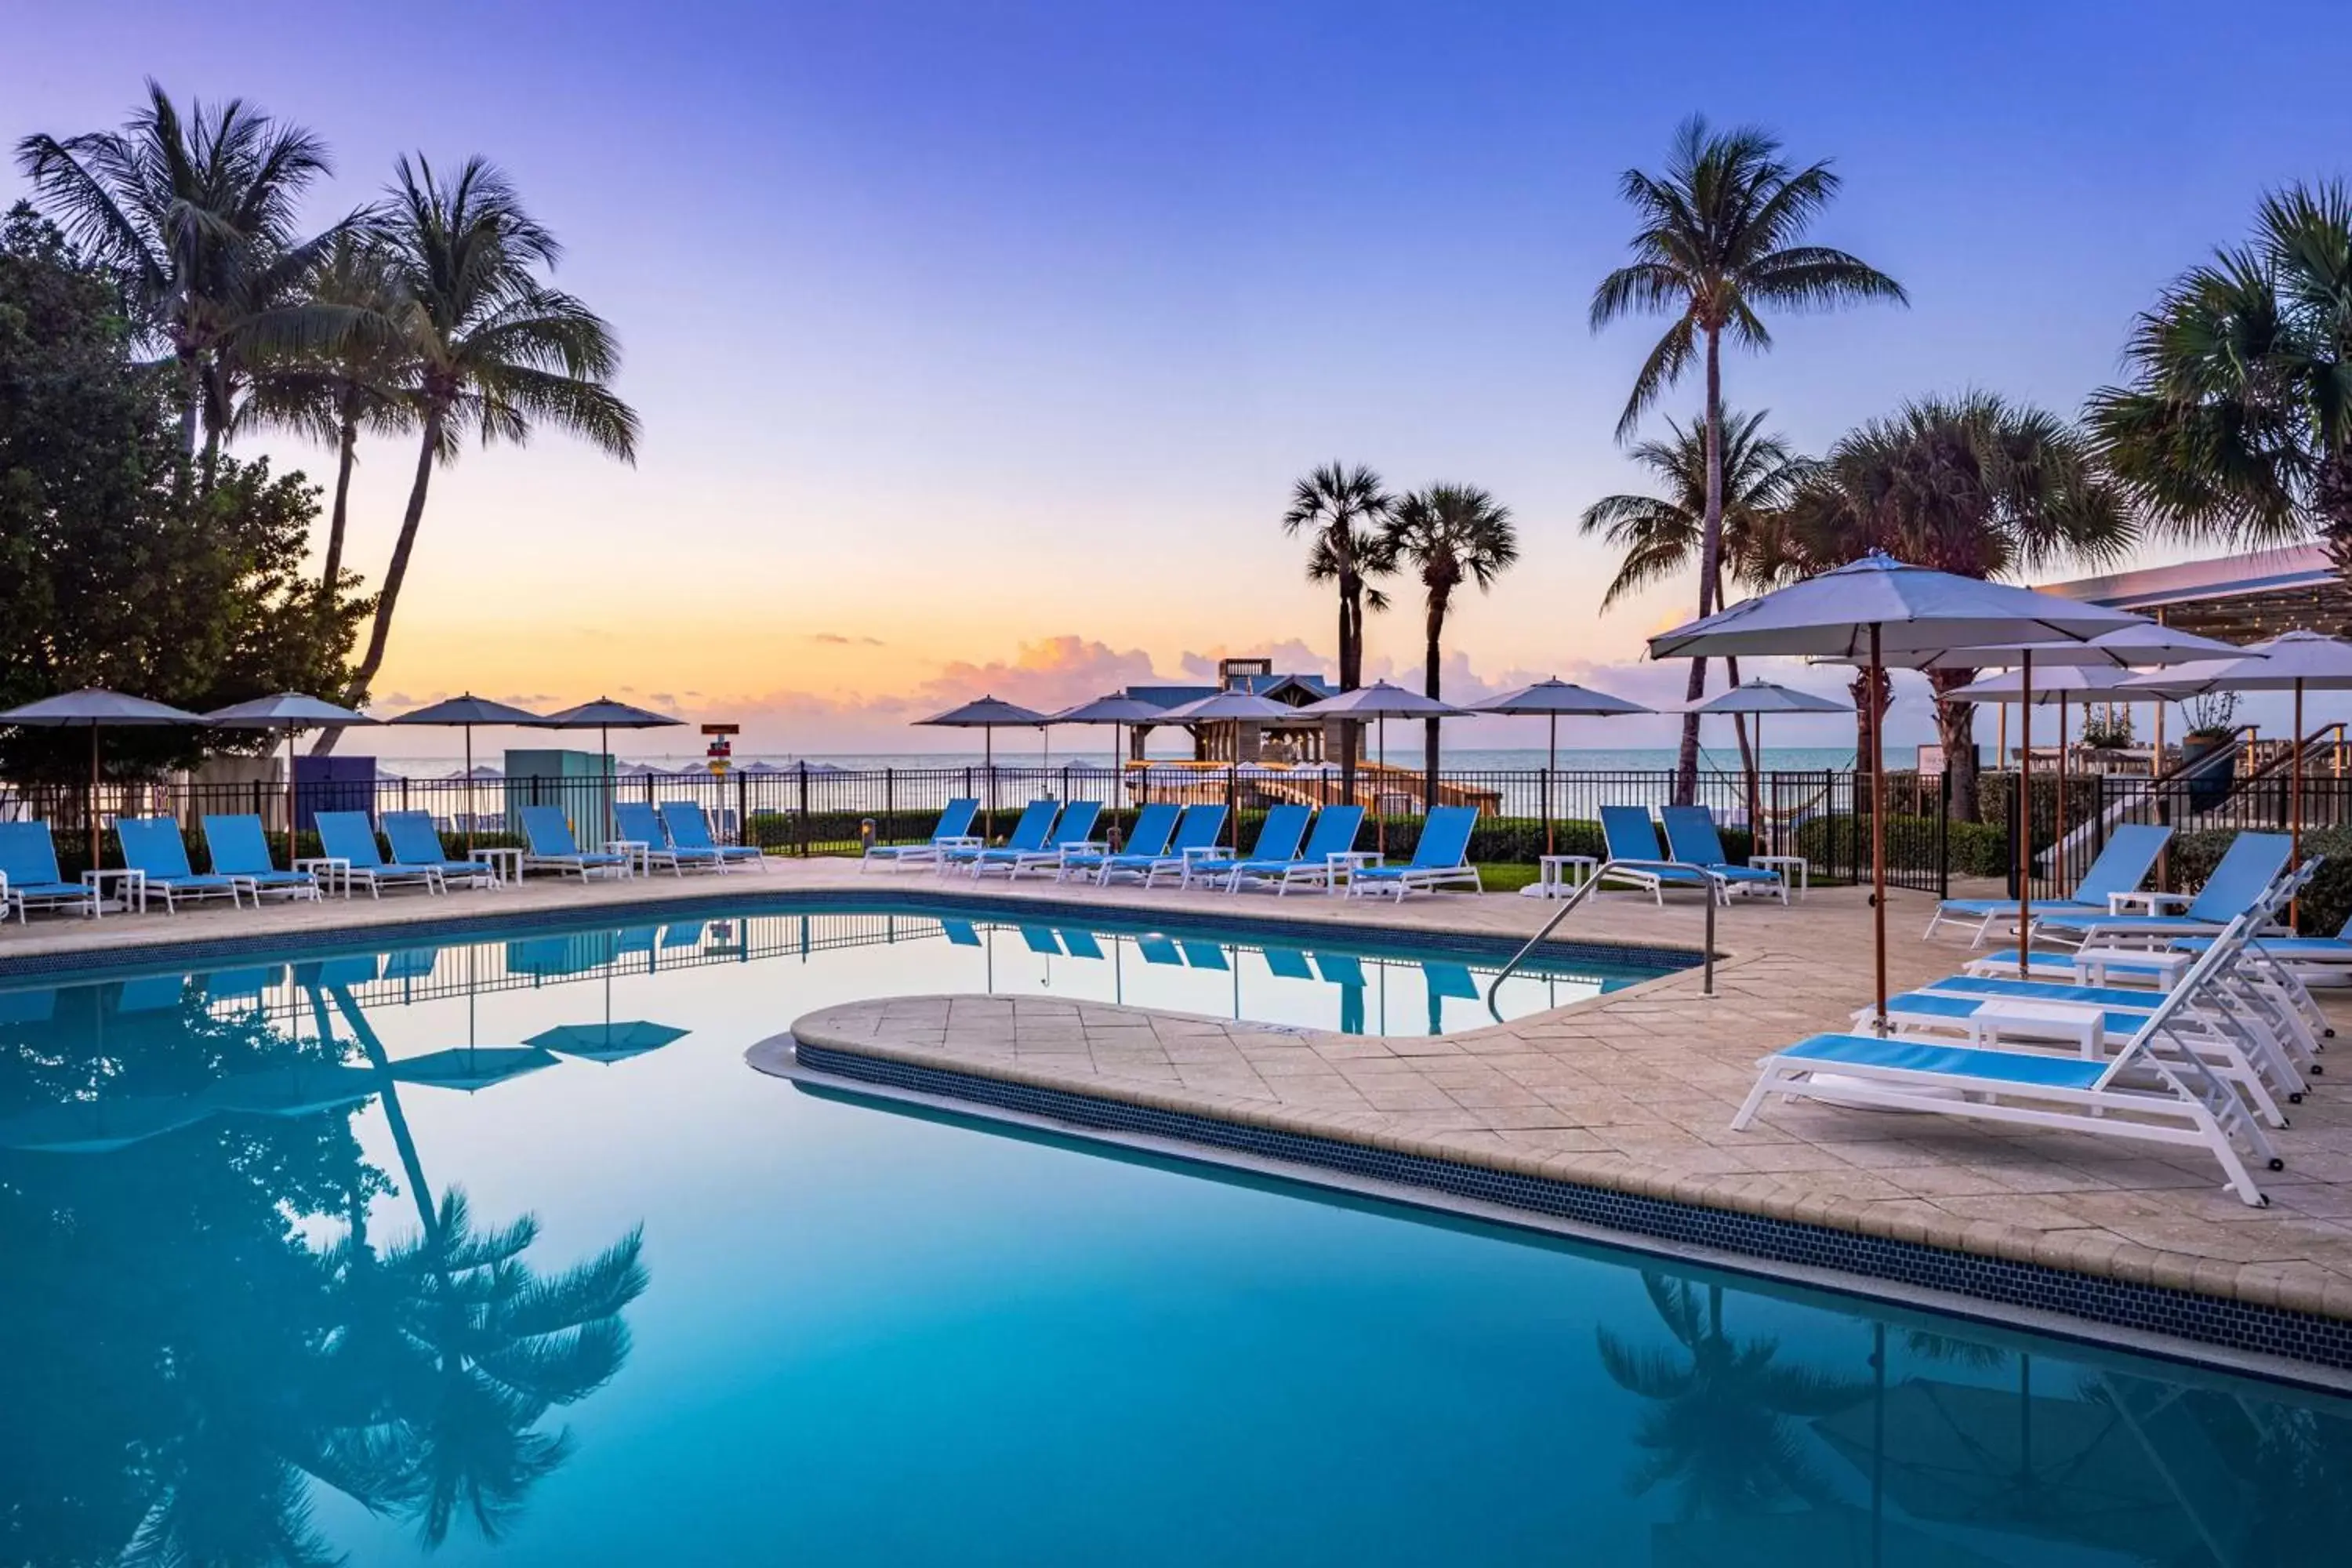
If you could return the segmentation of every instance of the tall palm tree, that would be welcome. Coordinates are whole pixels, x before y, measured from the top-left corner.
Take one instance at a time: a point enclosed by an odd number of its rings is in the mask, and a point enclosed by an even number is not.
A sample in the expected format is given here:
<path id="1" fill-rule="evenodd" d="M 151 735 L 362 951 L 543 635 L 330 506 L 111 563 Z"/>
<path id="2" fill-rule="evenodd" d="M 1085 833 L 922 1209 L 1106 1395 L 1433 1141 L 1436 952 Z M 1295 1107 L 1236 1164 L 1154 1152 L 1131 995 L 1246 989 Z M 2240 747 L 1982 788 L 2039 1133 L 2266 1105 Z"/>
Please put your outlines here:
<path id="1" fill-rule="evenodd" d="M 1339 601 L 1338 642 L 1339 684 L 1343 692 L 1360 685 L 1365 614 L 1385 610 L 1389 600 L 1372 580 L 1391 574 L 1396 566 L 1382 527 L 1395 504 L 1377 473 L 1362 464 L 1349 468 L 1336 462 L 1319 467 L 1296 483 L 1282 525 L 1286 534 L 1310 533 L 1307 579 L 1336 585 Z M 1358 724 L 1343 722 L 1342 795 L 1353 799 Z"/>
<path id="2" fill-rule="evenodd" d="M 148 81 L 148 101 L 120 132 L 26 136 L 16 146 L 18 163 L 44 206 L 71 237 L 121 274 L 140 325 L 178 367 L 183 450 L 194 457 L 200 420 L 207 426 L 207 457 L 216 453 L 227 417 L 225 353 L 331 344 L 345 326 L 341 314 L 288 296 L 286 281 L 306 270 L 342 225 L 306 240 L 296 238 L 297 210 L 310 184 L 331 171 L 326 147 L 312 132 L 272 120 L 240 99 L 212 107 L 195 101 L 185 119 L 159 83 Z"/>
<path id="3" fill-rule="evenodd" d="M 1601 601 L 1605 613 L 1618 599 L 1688 569 L 1703 552 L 1709 468 L 1705 412 L 1686 426 L 1668 419 L 1669 438 L 1643 440 L 1627 454 L 1654 475 L 1664 493 L 1608 495 L 1586 510 L 1579 530 L 1622 552 L 1621 565 Z M 1761 430 L 1769 410 L 1748 415 L 1728 408 L 1722 411 L 1721 547 L 1717 556 L 1714 604 L 1727 605 L 1728 581 L 1760 590 L 1772 585 L 1769 563 L 1777 552 L 1773 541 L 1780 510 L 1810 464 L 1795 454 L 1784 437 Z M 1756 768 L 1745 715 L 1733 715 L 1744 770 Z M 1736 686 L 1739 678 L 1737 658 L 1726 658 L 1727 677 Z"/>
<path id="4" fill-rule="evenodd" d="M 2352 188 L 2333 181 L 2290 187 L 2263 198 L 2252 238 L 2181 276 L 2137 321 L 2126 351 L 2132 382 L 2094 394 L 2088 414 L 2105 461 L 2156 528 L 2176 536 L 2263 544 L 2298 541 L 2315 531 L 2326 540 L 2339 574 L 2352 573 Z"/>
<path id="5" fill-rule="evenodd" d="M 1830 1497 L 1830 1488 L 1809 1466 L 1788 1421 L 1832 1415 L 1869 1394 L 1868 1384 L 1778 1360 L 1779 1343 L 1768 1337 L 1736 1340 L 1724 1328 L 1722 1287 L 1710 1284 L 1704 1292 L 1687 1279 L 1643 1270 L 1643 1288 L 1675 1343 L 1676 1351 L 1636 1350 L 1603 1326 L 1595 1331 L 1603 1369 L 1619 1386 L 1653 1403 L 1636 1426 L 1634 1442 L 1646 1455 L 1626 1481 L 1636 1496 L 1671 1480 L 1677 1483 L 1683 1518 L 1738 1516 L 1796 1499 L 1818 1502 Z"/>
<path id="6" fill-rule="evenodd" d="M 320 582 L 328 605 L 341 592 L 350 487 L 359 435 L 400 436 L 415 428 L 415 407 L 400 395 L 410 373 L 399 342 L 401 294 L 374 237 L 362 226 L 341 231 L 320 253 L 300 286 L 311 300 L 351 313 L 353 327 L 328 352 L 268 354 L 246 367 L 250 387 L 233 416 L 231 433 L 257 426 L 286 429 L 334 448 L 337 467 Z"/>
<path id="7" fill-rule="evenodd" d="M 1418 573 L 1424 593 L 1424 694 L 1433 699 L 1442 698 L 1441 640 L 1454 593 L 1465 583 L 1474 583 L 1482 593 L 1518 558 L 1518 540 L 1509 510 L 1496 503 L 1487 491 L 1473 486 L 1441 484 L 1400 498 L 1384 524 L 1386 553 Z M 1430 808 L 1437 805 L 1440 753 L 1440 720 L 1425 720 L 1424 800 Z"/>
<path id="8" fill-rule="evenodd" d="M 2137 541 L 2137 525 L 2121 489 L 2099 468 L 2090 443 L 2080 431 L 2051 414 L 1983 392 L 1919 399 L 1845 436 L 1796 488 L 1762 569 L 1785 579 L 1811 574 L 1881 550 L 1937 570 L 1981 578 L 2020 575 L 2070 558 L 2096 567 L 2123 558 Z M 1956 814 L 1967 821 L 1979 815 L 1972 705 L 1943 701 L 1944 694 L 1976 679 L 1976 670 L 1930 670 Z M 1883 719 L 1885 693 L 1864 691 L 1857 679 L 1857 710 L 1865 727 Z"/>
<path id="9" fill-rule="evenodd" d="M 380 669 L 436 467 L 454 461 L 466 437 L 525 444 L 541 424 L 566 430 L 622 461 L 634 463 L 639 429 L 637 416 L 609 387 L 620 362 L 617 342 L 609 325 L 577 298 L 550 287 L 540 275 L 558 262 L 562 247 L 553 234 L 530 216 L 506 175 L 480 157 L 469 159 L 452 179 L 438 178 L 426 160 L 401 158 L 380 226 L 384 265 L 399 295 L 400 352 L 412 373 L 402 395 L 414 412 L 421 436 L 412 489 L 378 596 L 370 639 L 350 682 L 350 697 L 362 700 Z M 328 729 L 313 750 L 331 752 L 341 731 Z"/>
<path id="10" fill-rule="evenodd" d="M 1706 486 L 1699 557 L 1699 615 L 1712 614 L 1722 548 L 1724 463 L 1720 347 L 1727 331 L 1739 344 L 1760 351 L 1772 346 L 1761 310 L 1824 309 L 1873 299 L 1908 302 L 1898 283 L 1846 252 L 1803 241 L 1841 185 L 1825 160 L 1800 169 L 1783 160 L 1779 139 L 1757 128 L 1716 132 L 1696 115 L 1680 125 L 1663 175 L 1631 168 L 1621 176 L 1620 192 L 1638 216 L 1631 263 L 1610 273 L 1593 292 L 1589 321 L 1596 331 L 1627 313 L 1666 314 L 1675 318 L 1640 370 L 1616 431 L 1621 440 L 1630 436 L 1644 412 L 1703 354 L 1706 387 Z M 1686 716 L 1677 763 L 1676 798 L 1686 805 L 1696 794 L 1699 717 Z M 1705 660 L 1693 661 L 1685 697 L 1694 702 L 1705 693 Z"/>

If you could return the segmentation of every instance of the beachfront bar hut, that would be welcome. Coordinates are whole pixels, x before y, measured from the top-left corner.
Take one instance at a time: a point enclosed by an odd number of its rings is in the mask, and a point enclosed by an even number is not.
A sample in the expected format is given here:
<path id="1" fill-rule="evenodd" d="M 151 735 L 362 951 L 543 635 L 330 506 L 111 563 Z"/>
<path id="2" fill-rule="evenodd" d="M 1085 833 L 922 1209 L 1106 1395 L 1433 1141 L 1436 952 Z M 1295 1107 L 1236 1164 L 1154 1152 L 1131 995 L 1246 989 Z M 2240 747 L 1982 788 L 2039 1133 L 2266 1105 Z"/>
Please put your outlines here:
<path id="1" fill-rule="evenodd" d="M 1545 827 L 1545 854 L 1553 854 L 1555 827 L 1551 805 L 1552 782 L 1557 770 L 1558 721 L 1563 717 L 1613 717 L 1654 712 L 1643 705 L 1552 677 L 1471 705 L 1472 712 L 1548 718 L 1548 762 L 1541 786 L 1541 808 Z"/>
<path id="2" fill-rule="evenodd" d="M 469 855 L 473 847 L 475 772 L 471 737 L 475 726 L 536 727 L 541 722 L 541 715 L 467 692 L 385 721 L 393 725 L 425 725 L 460 728 L 464 731 L 466 823 L 464 834 L 465 848 Z"/>
<path id="3" fill-rule="evenodd" d="M 296 788 L 295 740 L 299 733 L 314 728 L 372 725 L 378 721 L 352 710 L 301 693 L 283 692 L 213 710 L 202 716 L 205 724 L 225 728 L 248 728 L 284 732 L 287 747 L 286 805 L 289 865 L 295 858 L 294 837 L 299 822 Z"/>
<path id="4" fill-rule="evenodd" d="M 40 700 L 0 713 L 0 725 L 55 728 L 87 728 L 89 732 L 89 764 L 86 806 L 89 866 L 94 868 L 100 865 L 100 827 L 98 801 L 100 772 L 100 729 L 120 726 L 195 725 L 205 722 L 200 716 L 164 704 L 98 689 L 86 689 Z"/>
<path id="5" fill-rule="evenodd" d="M 2019 587 L 1913 566 L 1874 551 L 1861 559 L 1652 637 L 1647 646 L 1653 658 L 1780 655 L 1847 659 L 1863 656 L 1876 685 L 1887 653 L 1958 647 L 1988 647 L 2043 642 L 2082 642 L 2144 621 L 2142 617 Z M 1873 724 L 1868 759 L 1872 826 L 1875 1017 L 1883 1030 L 1886 998 L 1883 725 Z M 2022 916 L 2028 889 L 2019 889 Z"/>

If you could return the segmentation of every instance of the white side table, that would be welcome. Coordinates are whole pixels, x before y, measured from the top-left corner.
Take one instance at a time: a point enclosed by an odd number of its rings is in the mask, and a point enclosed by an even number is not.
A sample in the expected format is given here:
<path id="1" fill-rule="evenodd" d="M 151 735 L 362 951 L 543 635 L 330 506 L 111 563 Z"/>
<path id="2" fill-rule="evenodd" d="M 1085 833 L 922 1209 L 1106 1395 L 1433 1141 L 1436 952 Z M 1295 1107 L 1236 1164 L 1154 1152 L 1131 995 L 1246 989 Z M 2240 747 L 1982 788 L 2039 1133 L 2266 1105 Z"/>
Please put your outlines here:
<path id="1" fill-rule="evenodd" d="M 2109 893 L 2107 913 L 2119 916 L 2134 914 L 2162 915 L 2184 910 L 2194 902 L 2194 895 L 2150 890 L 2133 890 Z"/>
<path id="2" fill-rule="evenodd" d="M 322 894 L 339 891 L 342 897 L 349 899 L 351 888 L 351 862 L 347 858 L 323 857 L 299 858 L 292 862 L 292 869 L 298 872 L 309 871 L 317 882 Z"/>
<path id="3" fill-rule="evenodd" d="M 118 886 L 117 897 L 124 912 L 147 912 L 146 877 L 144 870 L 134 868 L 103 868 L 83 871 L 81 879 L 96 895 L 97 905 L 102 907 L 106 900 L 110 882 Z"/>
<path id="4" fill-rule="evenodd" d="M 1327 858 L 1328 871 L 1326 884 L 1326 896 L 1335 895 L 1339 890 L 1341 876 L 1345 875 L 1349 886 L 1352 889 L 1357 872 L 1364 868 L 1380 867 L 1385 864 L 1385 854 L 1380 850 L 1362 851 L 1350 850 L 1331 853 Z"/>
<path id="5" fill-rule="evenodd" d="M 1601 863 L 1599 858 L 1583 855 L 1547 854 L 1538 857 L 1538 879 L 1528 890 L 1529 896 L 1546 899 L 1555 899 L 1566 896 L 1591 879 Z"/>
<path id="6" fill-rule="evenodd" d="M 1802 855 L 1769 854 L 1749 856 L 1748 863 L 1753 868 L 1778 870 L 1785 884 L 1793 881 L 1795 897 L 1801 900 L 1810 889 L 1810 860 Z"/>
<path id="7" fill-rule="evenodd" d="M 2199 954 L 2170 950 L 2096 948 L 2080 949 L 2069 955 L 2079 983 L 2091 985 L 2123 984 L 2153 984 L 2157 990 L 2168 993 L 2176 988 Z"/>
<path id="8" fill-rule="evenodd" d="M 630 839 L 614 839 L 604 842 L 603 847 L 604 853 L 622 855 L 627 863 L 625 874 L 651 877 L 650 842 Z"/>
<path id="9" fill-rule="evenodd" d="M 2086 1005 L 1999 997 L 1983 1003 L 1969 1018 L 1972 1043 L 1979 1047 L 1997 1045 L 2002 1038 L 2063 1042 L 2074 1045 L 2086 1058 L 2099 1055 L 2105 1019 L 2103 1009 Z"/>
<path id="10" fill-rule="evenodd" d="M 470 852 L 471 858 L 484 861 L 491 869 L 494 886 L 502 886 L 521 881 L 523 849 L 518 847 L 478 847 Z"/>

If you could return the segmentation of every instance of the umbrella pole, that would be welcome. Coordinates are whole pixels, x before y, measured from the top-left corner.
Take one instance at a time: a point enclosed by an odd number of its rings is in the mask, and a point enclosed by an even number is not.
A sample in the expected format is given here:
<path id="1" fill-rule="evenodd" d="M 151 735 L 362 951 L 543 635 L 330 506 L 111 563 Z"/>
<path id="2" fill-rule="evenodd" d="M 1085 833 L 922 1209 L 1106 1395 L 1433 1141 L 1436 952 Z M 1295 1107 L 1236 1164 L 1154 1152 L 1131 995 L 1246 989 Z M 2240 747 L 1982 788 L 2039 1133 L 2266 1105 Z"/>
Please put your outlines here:
<path id="1" fill-rule="evenodd" d="M 471 724 L 463 726 L 465 785 L 464 798 L 466 810 L 465 845 L 467 857 L 471 858 L 474 846 L 474 766 L 471 744 Z"/>
<path id="2" fill-rule="evenodd" d="M 984 763 L 983 772 L 987 782 L 984 837 L 992 842 L 993 835 L 993 806 L 997 793 L 992 761 L 992 726 L 983 724 Z"/>
<path id="3" fill-rule="evenodd" d="M 600 725 L 600 764 L 604 768 L 604 778 L 602 791 L 604 839 L 608 843 L 615 837 L 612 812 L 614 787 L 614 763 L 609 749 L 609 726 Z M 743 829 L 748 825 L 739 825 L 739 839 Z"/>
<path id="4" fill-rule="evenodd" d="M 288 813 L 288 865 L 290 869 L 297 856 L 296 845 L 297 795 L 295 778 L 296 752 L 295 749 L 297 731 L 290 725 L 287 731 L 288 742 L 287 807 Z"/>
<path id="5" fill-rule="evenodd" d="M 1552 774 L 1557 765 L 1557 713 L 1548 715 L 1548 765 L 1543 782 L 1542 806 L 1545 824 L 1546 856 L 1556 854 L 1550 797 Z"/>
<path id="6" fill-rule="evenodd" d="M 1383 795 L 1383 777 L 1385 769 L 1384 737 L 1384 714 L 1376 718 L 1376 742 L 1377 762 L 1373 784 L 1374 810 L 1376 820 L 1376 849 L 1385 858 L 1385 817 Z"/>
<path id="7" fill-rule="evenodd" d="M 1874 709 L 1870 728 L 1873 861 L 1873 904 L 1875 960 L 1876 1028 L 1882 1036 L 1886 1032 L 1887 982 L 1886 977 L 1885 892 L 1884 846 L 1883 738 L 1884 710 L 1876 710 L 1876 696 L 1883 675 L 1880 624 L 1872 623 L 1870 637 L 1870 681 L 1866 699 Z"/>
<path id="8" fill-rule="evenodd" d="M 2029 936 L 2031 805 L 2030 793 L 2032 742 L 2032 658 L 2030 649 L 2022 651 L 2021 680 L 2021 759 L 2017 786 L 2017 826 L 2016 871 L 2018 885 L 2018 978 L 2029 979 Z"/>
<path id="9" fill-rule="evenodd" d="M 94 870 L 99 867 L 100 847 L 98 803 L 100 785 L 100 742 L 98 726 L 94 721 L 90 727 L 89 780 L 86 812 L 90 868 Z"/>
<path id="10" fill-rule="evenodd" d="M 2160 697 L 2154 703 L 2153 748 L 2151 761 L 2151 812 L 2162 810 L 2162 800 L 2154 784 L 2164 773 L 2164 723 L 2167 700 Z M 2168 834 L 2165 843 L 2158 850 L 2157 868 L 2157 887 L 2162 890 L 2169 890 L 2168 868 Z"/>
<path id="11" fill-rule="evenodd" d="M 2294 685 L 2293 738 L 2290 753 L 2291 779 L 2290 832 L 2291 847 L 2289 868 L 2291 874 L 2300 864 L 2300 836 L 2303 816 L 2303 779 L 2302 758 L 2304 726 L 2304 681 L 2298 677 Z M 2299 895 L 2290 900 L 2290 929 L 2296 927 L 2299 920 Z"/>
<path id="12" fill-rule="evenodd" d="M 1748 773 L 1748 826 L 1751 853 L 1769 852 L 1759 848 L 1761 827 L 1760 805 L 1761 729 L 1761 716 L 1759 712 L 1756 717 L 1754 745 L 1749 754 Z"/>
<path id="13" fill-rule="evenodd" d="M 2059 751 L 2056 790 L 2053 853 L 2053 875 L 2062 890 L 2065 884 L 2067 864 L 2066 839 L 2066 792 L 2070 742 L 2066 693 L 2063 689 L 2059 695 Z M 2064 896 L 2063 889 L 2057 896 Z"/>

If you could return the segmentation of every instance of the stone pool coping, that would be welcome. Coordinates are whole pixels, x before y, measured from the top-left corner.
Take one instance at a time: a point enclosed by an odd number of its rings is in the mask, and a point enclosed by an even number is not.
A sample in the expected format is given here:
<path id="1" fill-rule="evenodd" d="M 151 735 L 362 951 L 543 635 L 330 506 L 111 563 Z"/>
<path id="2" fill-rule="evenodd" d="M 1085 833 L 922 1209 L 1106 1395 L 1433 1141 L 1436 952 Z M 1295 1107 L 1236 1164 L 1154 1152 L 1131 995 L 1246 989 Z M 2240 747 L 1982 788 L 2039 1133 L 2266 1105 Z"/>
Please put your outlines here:
<path id="1" fill-rule="evenodd" d="M 2290 1169 L 2266 1182 L 2274 1207 L 2255 1213 L 2220 1192 L 2218 1174 L 2192 1155 L 2153 1154 L 2058 1131 L 1949 1126 L 1822 1106 L 1779 1107 L 1745 1135 L 1727 1131 L 1762 1049 L 1832 1026 L 1867 997 L 1869 910 L 1856 889 L 1819 889 L 1794 909 L 1743 901 L 1718 922 L 1718 995 L 1706 999 L 1688 970 L 1575 1005 L 1433 1040 L 1329 1036 L 1113 1008 L 1099 1051 L 1087 1043 L 1086 1020 L 1044 1014 L 953 1031 L 896 1016 L 887 1047 L 908 1066 L 1456 1165 L 1516 1180 L 1560 1182 L 1609 1194 L 2168 1293 L 2218 1312 L 2288 1313 L 2352 1336 L 2352 1104 L 2326 1079 L 2280 1140 Z M 1265 922 L 1295 942 L 1325 930 L 1485 947 L 1529 934 L 1549 910 L 1539 901 L 1502 895 L 1386 902 L 1062 887 L 945 884 L 928 877 L 859 877 L 854 862 L 779 862 L 770 877 L 526 886 L 487 894 L 108 919 L 98 930 L 51 923 L 0 932 L 0 978 L 31 978 L 102 964 L 193 962 L 281 950 L 708 910 L 711 918 L 800 893 L 845 906 L 946 898 L 976 915 Z M 1603 952 L 1616 944 L 1696 957 L 1698 910 L 1611 893 L 1574 918 Z M 1890 900 L 1890 982 L 1899 989 L 1949 972 L 1967 952 L 1960 942 L 1919 942 L 1930 900 L 1899 892 Z M 869 1030 L 824 1014 L 804 1023 L 875 1057 L 883 1018 Z M 2352 1009 L 2323 993 L 2331 1014 L 2352 1023 Z M 1023 999 L 1024 1009 L 1080 1006 Z"/>

